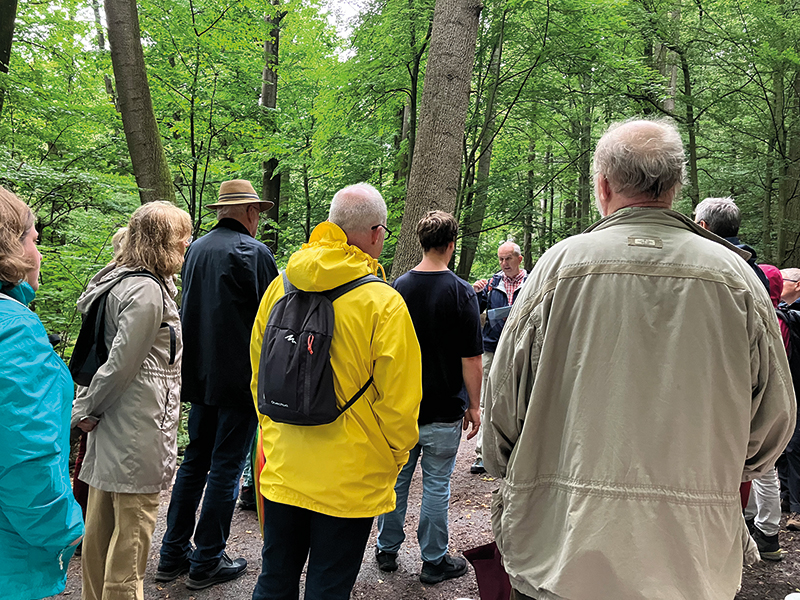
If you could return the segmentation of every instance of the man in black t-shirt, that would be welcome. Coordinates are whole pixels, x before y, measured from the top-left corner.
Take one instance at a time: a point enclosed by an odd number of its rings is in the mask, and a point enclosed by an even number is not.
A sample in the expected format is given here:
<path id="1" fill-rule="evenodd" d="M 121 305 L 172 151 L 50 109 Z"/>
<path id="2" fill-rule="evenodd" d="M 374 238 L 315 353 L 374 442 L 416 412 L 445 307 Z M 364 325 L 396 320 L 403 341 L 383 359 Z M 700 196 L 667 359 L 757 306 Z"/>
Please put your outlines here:
<path id="1" fill-rule="evenodd" d="M 448 555 L 448 512 L 450 493 L 450 478 L 454 467 L 462 429 L 470 429 L 467 440 L 476 435 L 480 426 L 479 404 L 482 375 L 481 356 L 483 349 L 477 296 L 471 285 L 457 277 L 447 266 L 453 253 L 458 226 L 452 215 L 441 211 L 431 211 L 418 223 L 417 232 L 423 251 L 423 259 L 414 269 L 396 280 L 393 285 L 406 301 L 421 348 L 423 394 L 419 417 L 419 442 L 411 452 L 408 462 L 400 472 L 395 488 L 397 499 L 395 510 L 378 518 L 378 534 L 376 557 L 381 571 L 397 570 L 397 554 L 405 536 L 403 530 L 410 482 L 419 459 L 423 471 L 423 491 L 418 536 L 423 563 L 420 581 L 430 584 L 461 576 L 467 571 L 465 559 Z"/>

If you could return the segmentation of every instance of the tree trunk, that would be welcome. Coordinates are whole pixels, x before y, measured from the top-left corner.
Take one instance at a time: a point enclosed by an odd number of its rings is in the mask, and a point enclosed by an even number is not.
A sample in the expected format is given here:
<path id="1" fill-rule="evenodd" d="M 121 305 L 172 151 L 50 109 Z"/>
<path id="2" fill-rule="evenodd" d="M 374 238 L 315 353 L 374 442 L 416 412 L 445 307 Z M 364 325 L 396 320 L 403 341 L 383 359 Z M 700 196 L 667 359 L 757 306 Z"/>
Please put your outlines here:
<path id="1" fill-rule="evenodd" d="M 2 0 L 0 3 L 0 73 L 8 74 L 9 67 L 17 7 L 17 0 Z M 2 114 L 2 110 L 5 92 L 3 85 L 0 85 L 0 117 Z"/>
<path id="2" fill-rule="evenodd" d="M 464 127 L 468 106 L 470 83 L 481 6 L 479 0 L 437 0 L 435 5 L 430 50 L 426 70 L 419 124 L 406 199 L 406 205 L 392 269 L 392 277 L 396 278 L 414 266 L 419 260 L 420 250 L 415 231 L 418 221 L 429 210 L 438 208 L 449 212 L 453 211 L 456 205 L 461 167 Z"/>
<path id="3" fill-rule="evenodd" d="M 105 0 L 105 8 L 114 74 L 125 135 L 142 204 L 156 200 L 175 201 L 175 193 L 153 108 L 143 55 L 136 0 Z"/>
<path id="4" fill-rule="evenodd" d="M 767 156 L 765 170 L 765 179 L 764 200 L 762 206 L 762 219 L 761 252 L 763 256 L 763 261 L 767 264 L 773 264 L 772 237 L 772 228 L 773 228 L 771 216 L 773 191 L 775 179 L 774 174 L 774 164 L 775 138 L 773 134 L 768 141 Z"/>
<path id="5" fill-rule="evenodd" d="M 484 116 L 484 121 L 479 142 L 480 152 L 477 171 L 477 187 L 472 205 L 464 216 L 461 249 L 458 266 L 456 272 L 461 278 L 468 279 L 475 256 L 488 201 L 488 180 L 493 149 L 494 138 L 496 130 L 495 107 L 498 88 L 502 49 L 504 38 L 504 19 L 500 24 L 498 36 L 492 52 L 489 68 L 489 87 Z"/>
<path id="6" fill-rule="evenodd" d="M 680 59 L 683 75 L 684 91 L 686 107 L 686 123 L 688 132 L 689 176 L 689 192 L 693 210 L 700 201 L 699 183 L 697 161 L 696 122 L 694 115 L 694 99 L 692 95 L 693 91 L 689 64 L 685 52 L 680 52 Z"/>
<path id="7" fill-rule="evenodd" d="M 264 17 L 271 26 L 269 34 L 264 43 L 265 65 L 262 76 L 261 106 L 268 110 L 277 108 L 277 69 L 279 54 L 280 23 L 286 12 L 277 11 L 275 15 Z M 268 221 L 265 227 L 265 243 L 274 253 L 278 251 L 278 226 L 280 222 L 280 197 L 281 177 L 276 172 L 278 168 L 278 159 L 273 157 L 263 163 L 262 186 L 262 200 L 273 202 L 273 206 L 267 212 Z M 272 0 L 273 7 L 278 5 L 278 0 Z M 269 123 L 274 122 L 270 116 Z"/>
<path id="8" fill-rule="evenodd" d="M 580 157 L 578 161 L 579 178 L 578 185 L 578 199 L 580 211 L 580 219 L 578 225 L 579 233 L 589 227 L 592 221 L 591 214 L 591 150 L 592 116 L 593 109 L 591 92 L 592 82 L 591 72 L 583 75 L 581 84 L 583 95 L 583 112 L 580 125 Z"/>
<path id="9" fill-rule="evenodd" d="M 540 201 L 540 213 L 538 233 L 538 253 L 540 257 L 547 250 L 548 230 L 547 216 L 548 212 L 548 190 L 545 190 Z M 532 151 L 533 141 L 529 143 L 528 162 L 528 186 L 531 203 L 533 200 L 535 175 L 534 166 L 535 156 Z M 551 175 L 551 168 L 552 156 L 551 149 L 548 147 L 546 151 L 544 161 L 545 175 L 549 182 Z M 548 187 L 553 186 L 551 181 Z"/>
<path id="10" fill-rule="evenodd" d="M 305 205 L 305 225 L 304 227 L 306 235 L 306 243 L 309 240 L 311 231 L 311 211 L 312 209 L 310 195 L 310 184 L 308 170 L 308 165 L 304 163 L 302 167 L 303 185 Z"/>

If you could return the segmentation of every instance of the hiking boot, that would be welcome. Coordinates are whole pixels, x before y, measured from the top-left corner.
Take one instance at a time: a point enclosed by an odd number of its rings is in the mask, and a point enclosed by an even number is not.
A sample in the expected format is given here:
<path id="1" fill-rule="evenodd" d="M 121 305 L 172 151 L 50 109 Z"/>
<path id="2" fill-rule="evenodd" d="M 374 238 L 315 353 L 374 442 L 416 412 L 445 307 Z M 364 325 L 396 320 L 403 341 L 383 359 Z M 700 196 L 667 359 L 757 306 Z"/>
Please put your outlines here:
<path id="1" fill-rule="evenodd" d="M 478 458 L 470 467 L 470 474 L 480 474 L 487 473 L 483 465 L 482 459 Z"/>
<path id="2" fill-rule="evenodd" d="M 169 582 L 188 572 L 190 568 L 190 563 L 188 558 L 185 558 L 183 562 L 170 565 L 160 560 L 157 569 L 154 579 L 158 582 Z"/>
<path id="3" fill-rule="evenodd" d="M 379 550 L 376 546 L 375 551 L 375 556 L 380 570 L 386 572 L 393 572 L 398 569 L 398 565 L 396 561 L 397 557 L 397 553 L 386 552 Z"/>
<path id="4" fill-rule="evenodd" d="M 190 571 L 186 586 L 188 589 L 195 590 L 203 589 L 213 585 L 235 579 L 243 575 L 247 567 L 247 561 L 243 558 L 238 558 L 232 561 L 224 551 L 218 564 L 210 570 L 206 571 Z"/>
<path id="5" fill-rule="evenodd" d="M 791 512 L 788 517 L 786 525 L 788 530 L 796 531 L 800 531 L 800 514 L 796 512 Z"/>
<path id="6" fill-rule="evenodd" d="M 782 551 L 779 544 L 778 534 L 767 536 L 756 527 L 753 533 L 753 538 L 755 541 L 762 559 L 773 561 L 778 561 L 782 560 Z"/>
<path id="7" fill-rule="evenodd" d="M 467 570 L 467 563 L 465 559 L 460 557 L 453 557 L 449 555 L 445 555 L 438 563 L 424 561 L 422 571 L 419 578 L 422 583 L 431 584 L 435 584 L 450 579 L 456 578 L 464 575 Z"/>
<path id="8" fill-rule="evenodd" d="M 255 492 L 253 486 L 243 486 L 240 491 L 238 505 L 241 510 L 250 511 L 257 511 Z"/>

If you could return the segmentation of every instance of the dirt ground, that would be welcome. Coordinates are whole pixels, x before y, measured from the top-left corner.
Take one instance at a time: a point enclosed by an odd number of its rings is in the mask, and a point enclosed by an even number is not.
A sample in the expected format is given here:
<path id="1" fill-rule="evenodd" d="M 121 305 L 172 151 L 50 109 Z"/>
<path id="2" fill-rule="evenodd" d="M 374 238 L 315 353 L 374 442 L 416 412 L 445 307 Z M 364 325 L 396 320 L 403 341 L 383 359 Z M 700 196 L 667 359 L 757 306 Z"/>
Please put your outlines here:
<path id="1" fill-rule="evenodd" d="M 431 586 L 420 583 L 418 579 L 421 568 L 420 553 L 415 534 L 421 497 L 421 483 L 418 469 L 411 487 L 406 528 L 407 538 L 398 558 L 399 568 L 396 573 L 384 573 L 378 570 L 374 557 L 375 528 L 366 550 L 363 565 L 352 595 L 352 599 L 387 600 L 478 600 L 478 589 L 472 568 L 463 577 Z M 159 517 L 148 562 L 144 593 L 147 600 L 250 600 L 259 571 L 261 542 L 255 513 L 236 509 L 227 550 L 231 557 L 244 556 L 248 561 L 248 572 L 237 580 L 194 592 L 185 588 L 185 576 L 167 584 L 156 583 L 153 579 L 158 560 L 158 551 L 163 534 L 169 496 L 167 492 L 162 494 Z M 474 458 L 474 442 L 462 441 L 452 482 L 452 493 L 450 513 L 450 551 L 455 554 L 492 541 L 489 507 L 491 492 L 499 486 L 492 477 L 469 475 L 469 466 Z M 763 562 L 753 567 L 745 568 L 742 589 L 735 600 L 783 600 L 787 594 L 800 590 L 800 532 L 789 532 L 783 526 L 780 535 L 785 558 L 780 562 Z M 71 561 L 66 591 L 55 598 L 74 600 L 80 596 L 80 557 Z"/>

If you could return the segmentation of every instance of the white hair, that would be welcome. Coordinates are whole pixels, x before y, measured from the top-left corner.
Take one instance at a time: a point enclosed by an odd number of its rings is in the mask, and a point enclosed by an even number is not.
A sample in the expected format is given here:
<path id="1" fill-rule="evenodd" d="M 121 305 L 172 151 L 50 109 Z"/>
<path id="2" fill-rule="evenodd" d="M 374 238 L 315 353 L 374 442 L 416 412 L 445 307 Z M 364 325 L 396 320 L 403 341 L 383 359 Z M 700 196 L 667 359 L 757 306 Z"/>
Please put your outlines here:
<path id="1" fill-rule="evenodd" d="M 679 191 L 685 175 L 685 158 L 681 136 L 674 123 L 670 119 L 632 120 L 612 124 L 599 141 L 594 156 L 595 177 L 605 176 L 614 192 L 626 196 L 646 195 L 655 201 L 660 199 L 671 201 Z"/>
<path id="2" fill-rule="evenodd" d="M 499 249 L 506 245 L 510 245 L 511 246 L 513 251 L 517 256 L 521 256 L 522 254 L 520 246 L 511 240 L 508 240 L 504 242 L 498 247 L 498 251 L 500 250 Z"/>
<path id="3" fill-rule="evenodd" d="M 707 198 L 700 202 L 695 209 L 695 222 L 704 221 L 708 229 L 721 237 L 734 237 L 738 235 L 741 219 L 740 212 L 733 199 L 729 197 L 723 197 L 719 198 Z"/>
<path id="4" fill-rule="evenodd" d="M 348 186 L 338 191 L 334 196 L 331 203 L 328 220 L 339 226 L 346 233 L 365 233 L 370 231 L 372 227 L 379 224 L 386 225 L 387 211 L 386 205 L 379 191 L 371 185 L 364 182 Z"/>

